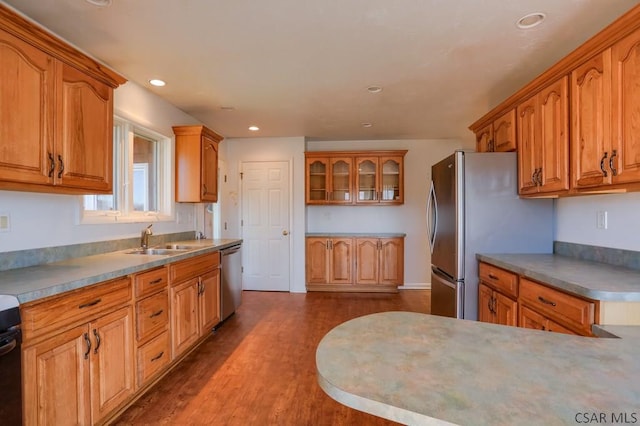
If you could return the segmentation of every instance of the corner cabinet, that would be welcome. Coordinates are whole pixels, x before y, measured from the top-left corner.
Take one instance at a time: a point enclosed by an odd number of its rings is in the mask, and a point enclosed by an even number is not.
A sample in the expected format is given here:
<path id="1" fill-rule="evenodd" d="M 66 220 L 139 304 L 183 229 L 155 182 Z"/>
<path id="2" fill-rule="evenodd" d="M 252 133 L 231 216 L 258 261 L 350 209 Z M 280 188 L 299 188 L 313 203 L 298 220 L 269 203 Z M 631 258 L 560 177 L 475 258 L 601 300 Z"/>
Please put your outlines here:
<path id="1" fill-rule="evenodd" d="M 176 185 L 175 202 L 217 202 L 218 186 L 218 144 L 222 141 L 223 137 L 204 126 L 173 126 L 176 144 L 175 161 Z"/>
<path id="2" fill-rule="evenodd" d="M 389 237 L 381 238 L 373 236 L 328 236 L 307 236 L 306 241 L 306 276 L 307 290 L 312 291 L 378 292 L 397 292 L 397 286 L 404 284 L 404 237 Z"/>
<path id="3" fill-rule="evenodd" d="M 392 205 L 404 203 L 404 157 L 407 151 L 358 151 L 306 152 L 306 203 L 310 205 Z"/>
<path id="4" fill-rule="evenodd" d="M 0 138 L 3 142 L 0 152 L 0 189 L 74 194 L 111 193 L 113 168 L 113 90 L 126 80 L 17 15 L 0 4 L 0 66 L 6 71 L 0 91 Z"/>

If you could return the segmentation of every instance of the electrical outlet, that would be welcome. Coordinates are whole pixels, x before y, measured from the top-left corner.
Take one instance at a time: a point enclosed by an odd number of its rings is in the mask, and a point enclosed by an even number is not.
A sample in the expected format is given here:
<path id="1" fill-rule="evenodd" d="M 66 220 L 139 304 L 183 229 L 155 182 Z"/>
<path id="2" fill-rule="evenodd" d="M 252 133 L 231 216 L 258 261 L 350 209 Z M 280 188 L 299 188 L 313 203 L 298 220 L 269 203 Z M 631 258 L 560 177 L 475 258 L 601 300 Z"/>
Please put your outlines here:
<path id="1" fill-rule="evenodd" d="M 596 214 L 596 228 L 599 229 L 607 229 L 608 227 L 608 212 L 606 211 L 597 211 Z"/>
<path id="2" fill-rule="evenodd" d="M 7 212 L 3 212 L 1 213 L 0 214 L 0 232 L 9 232 L 10 230 L 10 216 Z"/>

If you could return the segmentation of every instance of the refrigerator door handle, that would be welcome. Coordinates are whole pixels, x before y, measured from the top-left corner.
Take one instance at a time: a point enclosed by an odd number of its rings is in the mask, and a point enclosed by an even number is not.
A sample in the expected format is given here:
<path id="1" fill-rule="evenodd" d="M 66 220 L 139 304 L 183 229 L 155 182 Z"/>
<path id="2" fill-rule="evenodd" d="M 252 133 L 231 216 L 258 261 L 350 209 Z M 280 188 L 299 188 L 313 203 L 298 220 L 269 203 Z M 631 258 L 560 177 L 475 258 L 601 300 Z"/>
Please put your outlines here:
<path id="1" fill-rule="evenodd" d="M 437 224 L 438 220 L 437 213 L 438 212 L 437 205 L 437 199 L 433 182 L 432 180 L 429 193 L 427 205 L 427 226 L 430 251 L 432 255 L 436 239 Z M 432 224 L 432 216 L 434 220 Z"/>

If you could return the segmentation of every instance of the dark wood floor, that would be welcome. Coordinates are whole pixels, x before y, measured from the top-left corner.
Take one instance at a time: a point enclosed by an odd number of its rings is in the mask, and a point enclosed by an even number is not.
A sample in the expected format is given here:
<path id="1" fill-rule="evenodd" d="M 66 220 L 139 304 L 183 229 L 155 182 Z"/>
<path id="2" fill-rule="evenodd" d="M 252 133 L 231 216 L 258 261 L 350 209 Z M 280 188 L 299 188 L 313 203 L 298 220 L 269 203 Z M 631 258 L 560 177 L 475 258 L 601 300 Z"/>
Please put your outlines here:
<path id="1" fill-rule="evenodd" d="M 244 292 L 242 305 L 230 319 L 168 375 L 124 413 L 115 423 L 121 425 L 371 425 L 389 425 L 394 423 L 343 406 L 326 395 L 317 384 L 315 364 L 315 350 L 321 338 L 335 326 L 347 320 L 367 314 L 385 311 L 399 311 L 428 312 L 430 303 L 430 291 L 406 290 L 396 294 L 380 294 L 318 293 L 296 294 L 269 292 Z"/>

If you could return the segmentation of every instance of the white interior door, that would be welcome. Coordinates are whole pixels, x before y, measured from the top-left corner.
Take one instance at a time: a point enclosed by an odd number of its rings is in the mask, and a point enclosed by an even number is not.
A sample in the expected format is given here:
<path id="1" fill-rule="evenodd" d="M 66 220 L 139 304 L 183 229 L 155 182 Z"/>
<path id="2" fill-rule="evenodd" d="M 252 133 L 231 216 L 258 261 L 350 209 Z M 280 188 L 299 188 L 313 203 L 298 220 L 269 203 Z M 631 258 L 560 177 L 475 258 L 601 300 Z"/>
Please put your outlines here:
<path id="1" fill-rule="evenodd" d="M 290 291 L 290 240 L 289 235 L 290 227 L 290 179 L 288 162 L 242 162 L 241 167 L 242 176 L 241 187 L 241 200 L 242 220 L 241 224 L 243 244 L 243 290 Z"/>

